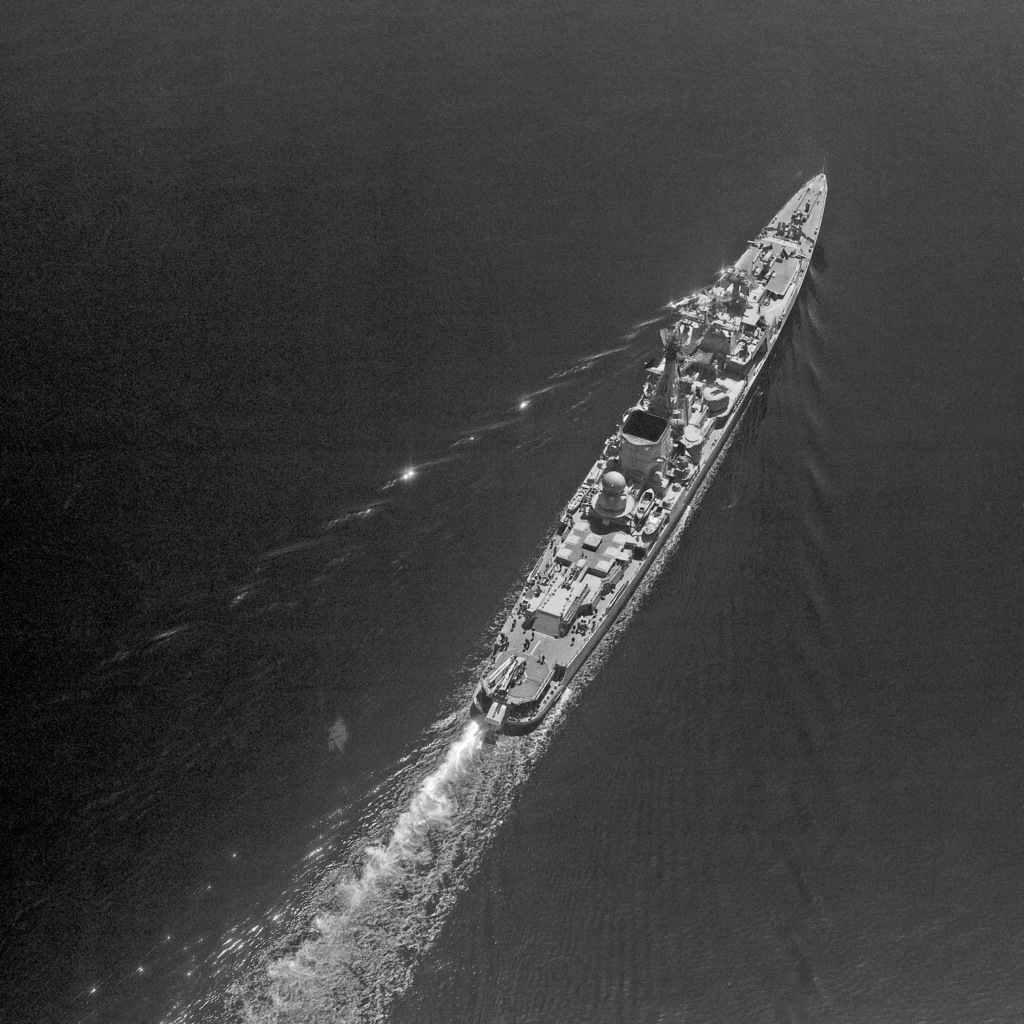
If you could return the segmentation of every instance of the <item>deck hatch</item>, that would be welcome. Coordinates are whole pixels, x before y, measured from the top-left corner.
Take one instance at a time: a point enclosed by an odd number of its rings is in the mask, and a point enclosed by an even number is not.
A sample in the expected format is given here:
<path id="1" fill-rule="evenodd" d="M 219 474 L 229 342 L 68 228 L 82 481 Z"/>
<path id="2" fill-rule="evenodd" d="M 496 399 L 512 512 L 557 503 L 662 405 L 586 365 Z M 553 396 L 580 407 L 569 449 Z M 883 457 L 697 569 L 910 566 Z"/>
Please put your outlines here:
<path id="1" fill-rule="evenodd" d="M 776 295 L 780 296 L 784 294 L 796 275 L 800 267 L 800 260 L 790 257 L 776 267 L 772 276 L 766 286 L 767 290 Z"/>

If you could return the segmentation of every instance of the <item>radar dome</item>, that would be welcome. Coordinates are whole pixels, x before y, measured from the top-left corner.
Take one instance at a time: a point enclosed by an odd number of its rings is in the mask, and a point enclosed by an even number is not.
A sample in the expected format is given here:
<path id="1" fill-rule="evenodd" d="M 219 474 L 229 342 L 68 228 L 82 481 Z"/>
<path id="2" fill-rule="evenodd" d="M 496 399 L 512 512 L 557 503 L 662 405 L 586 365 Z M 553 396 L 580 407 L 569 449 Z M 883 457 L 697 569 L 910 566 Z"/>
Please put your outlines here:
<path id="1" fill-rule="evenodd" d="M 623 475 L 616 471 L 611 471 L 604 474 L 602 481 L 602 489 L 604 493 L 611 495 L 619 495 L 626 489 L 626 481 Z"/>

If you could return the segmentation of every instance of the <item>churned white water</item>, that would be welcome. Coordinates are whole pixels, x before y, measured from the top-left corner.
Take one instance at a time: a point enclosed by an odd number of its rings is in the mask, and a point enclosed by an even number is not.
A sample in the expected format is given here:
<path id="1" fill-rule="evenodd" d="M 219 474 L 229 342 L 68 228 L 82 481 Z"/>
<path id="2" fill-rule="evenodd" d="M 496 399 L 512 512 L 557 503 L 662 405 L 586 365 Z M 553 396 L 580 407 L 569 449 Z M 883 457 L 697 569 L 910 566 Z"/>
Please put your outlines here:
<path id="1" fill-rule="evenodd" d="M 481 727 L 473 721 L 460 727 L 458 721 L 446 727 L 426 749 L 420 763 L 441 760 L 415 787 L 385 840 L 367 843 L 343 865 L 328 867 L 309 902 L 317 907 L 310 924 L 287 954 L 270 958 L 263 975 L 236 989 L 243 1018 L 249 1021 L 378 1021 L 384 1019 L 393 1000 L 410 985 L 415 967 L 436 936 L 458 894 L 473 870 L 541 743 L 539 738 L 488 745 Z M 402 786 L 402 772 L 392 775 L 393 787 Z"/>

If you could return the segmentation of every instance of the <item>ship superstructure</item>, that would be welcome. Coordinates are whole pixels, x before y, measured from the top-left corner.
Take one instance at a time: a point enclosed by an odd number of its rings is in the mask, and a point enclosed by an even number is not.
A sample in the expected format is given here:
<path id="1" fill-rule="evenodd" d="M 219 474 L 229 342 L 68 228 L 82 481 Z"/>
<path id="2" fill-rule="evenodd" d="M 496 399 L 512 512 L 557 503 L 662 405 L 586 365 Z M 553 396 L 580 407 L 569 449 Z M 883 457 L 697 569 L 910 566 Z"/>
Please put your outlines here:
<path id="1" fill-rule="evenodd" d="M 713 285 L 670 305 L 676 321 L 661 331 L 663 358 L 649 370 L 639 401 L 629 409 L 562 513 L 559 522 L 504 623 L 474 697 L 475 708 L 488 728 L 511 733 L 528 731 L 541 720 L 618 615 L 694 496 L 735 426 L 790 313 L 807 272 L 820 227 L 827 191 L 826 175 L 820 173 L 797 192 Z"/>

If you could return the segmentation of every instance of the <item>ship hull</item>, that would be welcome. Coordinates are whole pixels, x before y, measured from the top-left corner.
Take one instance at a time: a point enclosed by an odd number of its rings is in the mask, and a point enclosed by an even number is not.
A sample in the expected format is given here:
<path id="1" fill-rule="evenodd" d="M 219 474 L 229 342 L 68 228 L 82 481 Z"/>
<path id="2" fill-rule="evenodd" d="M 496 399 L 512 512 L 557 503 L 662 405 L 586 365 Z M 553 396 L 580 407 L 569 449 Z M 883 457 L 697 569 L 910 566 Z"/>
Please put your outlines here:
<path id="1" fill-rule="evenodd" d="M 515 609 L 504 626 L 491 663 L 496 666 L 476 687 L 470 712 L 492 730 L 512 735 L 529 733 L 540 724 L 611 628 L 631 599 L 721 458 L 759 383 L 764 379 L 807 274 L 819 230 L 826 192 L 825 175 L 820 175 L 795 194 L 752 243 L 736 266 L 763 267 L 770 255 L 774 269 L 766 272 L 761 301 L 767 296 L 772 322 L 766 326 L 746 367 L 741 367 L 742 381 L 726 414 L 715 419 L 715 424 L 704 439 L 700 458 L 677 493 L 669 492 L 672 501 L 661 500 L 665 521 L 649 543 L 643 543 L 639 529 L 633 531 L 635 562 L 580 636 L 581 643 L 566 650 L 565 636 L 543 637 L 530 650 L 530 643 L 538 635 L 527 608 L 534 593 L 541 593 L 532 582 L 558 570 L 547 547 L 532 572 Z M 513 674 L 508 665 L 524 670 L 537 668 L 534 651 L 542 646 L 560 651 L 559 673 L 537 689 L 536 699 L 516 702 L 517 689 L 530 694 L 529 679 L 515 686 L 494 677 Z M 562 517 L 562 529 L 549 539 L 554 549 L 564 537 L 569 523 L 594 525 L 602 507 L 597 503 L 595 511 Z M 524 649 L 520 654 L 504 654 L 520 638 Z M 612 464 L 599 459 L 582 487 L 582 491 L 597 469 Z M 682 313 L 694 302 L 692 296 L 677 303 Z M 719 383 L 727 393 L 736 383 L 724 377 Z M 722 366 L 735 362 L 722 357 Z M 785 278 L 784 285 L 776 282 L 777 277 Z M 626 527 L 614 522 L 611 529 Z"/>

